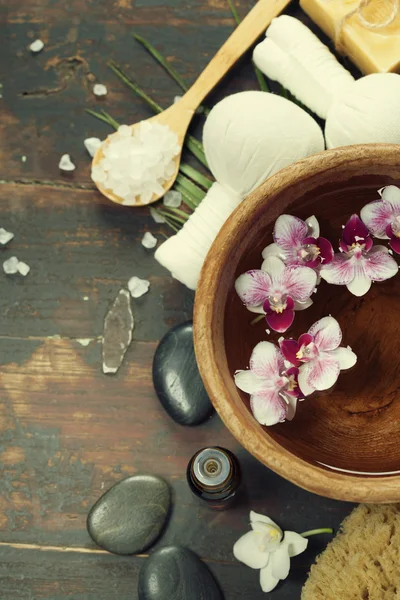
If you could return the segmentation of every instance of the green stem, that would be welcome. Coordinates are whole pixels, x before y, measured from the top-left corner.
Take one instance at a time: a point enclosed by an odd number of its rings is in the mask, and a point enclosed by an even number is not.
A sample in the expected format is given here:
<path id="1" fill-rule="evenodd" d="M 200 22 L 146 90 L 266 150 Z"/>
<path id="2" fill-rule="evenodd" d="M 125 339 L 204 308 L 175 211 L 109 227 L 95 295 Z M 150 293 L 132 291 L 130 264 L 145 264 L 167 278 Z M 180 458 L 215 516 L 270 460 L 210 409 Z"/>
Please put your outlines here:
<path id="1" fill-rule="evenodd" d="M 120 126 L 119 125 L 111 116 L 106 113 L 107 117 L 103 114 L 97 112 L 91 109 L 85 109 L 87 113 L 115 128 L 116 129 Z M 112 121 L 109 121 L 111 117 Z M 117 126 L 115 127 L 114 122 Z"/>
<path id="2" fill-rule="evenodd" d="M 189 88 L 189 87 L 178 73 L 173 66 L 171 66 L 156 48 L 149 42 L 142 37 L 136 34 L 133 34 L 134 39 L 140 43 L 155 59 L 165 70 L 179 86 L 182 90 L 186 92 Z"/>
<path id="3" fill-rule="evenodd" d="M 159 208 L 158 211 L 164 218 L 167 218 L 172 220 L 180 224 L 184 224 L 185 223 L 187 219 L 184 219 L 179 216 L 174 214 L 174 213 L 168 211 L 163 208 Z"/>
<path id="4" fill-rule="evenodd" d="M 258 316 L 253 319 L 250 323 L 250 325 L 253 325 L 257 323 L 263 319 L 264 317 L 265 319 L 265 314 L 259 314 Z"/>
<path id="5" fill-rule="evenodd" d="M 183 175 L 178 174 L 176 182 L 183 186 L 186 190 L 192 196 L 194 201 L 198 204 L 204 199 L 205 194 L 204 190 L 201 189 L 194 183 L 189 179 Z"/>
<path id="6" fill-rule="evenodd" d="M 179 227 L 174 224 L 173 221 L 172 221 L 164 215 L 165 217 L 165 223 L 176 233 L 180 232 L 179 231 Z"/>
<path id="7" fill-rule="evenodd" d="M 257 66 L 253 63 L 255 74 L 261 91 L 269 92 L 270 91 L 265 77 L 263 73 L 259 70 Z M 234 5 L 232 0 L 227 0 L 233 17 L 237 25 L 240 25 L 241 19 Z"/>
<path id="8" fill-rule="evenodd" d="M 162 209 L 164 211 L 169 211 L 176 215 L 185 219 L 185 221 L 189 219 L 190 215 L 187 213 L 186 212 L 174 207 L 168 207 L 164 205 Z"/>
<path id="9" fill-rule="evenodd" d="M 315 535 L 322 534 L 333 534 L 333 529 L 331 528 L 319 528 L 321 529 L 316 529 L 307 531 L 300 534 L 301 536 L 305 538 L 308 537 Z"/>
<path id="10" fill-rule="evenodd" d="M 180 167 L 180 171 L 185 175 L 201 186 L 207 190 L 210 189 L 214 182 L 210 179 L 195 169 L 190 165 L 186 163 L 181 163 Z"/>
<path id="11" fill-rule="evenodd" d="M 182 194 L 183 199 L 185 203 L 190 209 L 194 211 L 197 208 L 198 204 L 183 186 L 177 182 L 176 182 L 174 186 L 174 189 Z"/>
<path id="12" fill-rule="evenodd" d="M 110 124 L 112 126 L 117 130 L 119 127 L 120 126 L 118 122 L 108 113 L 104 110 L 101 110 L 101 114 L 106 118 L 108 119 L 108 121 Z"/>
<path id="13" fill-rule="evenodd" d="M 115 74 L 139 97 L 156 113 L 162 112 L 163 108 L 157 103 L 135 82 L 130 79 L 121 69 L 117 64 L 112 61 L 107 64 Z M 207 167 L 207 162 L 205 157 L 203 145 L 197 139 L 190 135 L 186 135 L 185 143 L 187 147 L 203 165 Z"/>

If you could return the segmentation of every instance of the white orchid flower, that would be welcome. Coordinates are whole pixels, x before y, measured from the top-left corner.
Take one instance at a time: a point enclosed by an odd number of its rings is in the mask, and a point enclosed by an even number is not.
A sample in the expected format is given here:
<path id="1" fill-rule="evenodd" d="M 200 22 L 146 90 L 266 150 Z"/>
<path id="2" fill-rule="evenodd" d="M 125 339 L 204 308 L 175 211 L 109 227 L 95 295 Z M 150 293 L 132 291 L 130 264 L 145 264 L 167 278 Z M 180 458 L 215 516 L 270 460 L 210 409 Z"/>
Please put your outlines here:
<path id="1" fill-rule="evenodd" d="M 252 530 L 240 538 L 234 545 L 233 552 L 236 559 L 253 569 L 260 569 L 260 582 L 263 592 L 270 592 L 276 587 L 279 581 L 287 578 L 290 568 L 290 558 L 299 555 L 307 548 L 308 540 L 295 532 L 289 531 L 283 532 L 269 517 L 250 511 L 250 521 Z"/>

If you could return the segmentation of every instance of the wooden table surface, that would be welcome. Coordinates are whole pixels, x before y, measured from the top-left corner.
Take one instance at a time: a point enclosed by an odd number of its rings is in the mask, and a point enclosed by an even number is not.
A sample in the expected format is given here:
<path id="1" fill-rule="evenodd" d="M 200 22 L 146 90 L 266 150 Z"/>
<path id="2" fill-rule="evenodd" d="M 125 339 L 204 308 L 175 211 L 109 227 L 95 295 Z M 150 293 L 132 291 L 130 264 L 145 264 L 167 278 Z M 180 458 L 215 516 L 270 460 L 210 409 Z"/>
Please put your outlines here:
<path id="1" fill-rule="evenodd" d="M 137 578 L 146 556 L 120 557 L 98 550 L 87 534 L 85 523 L 88 510 L 105 489 L 126 476 L 142 472 L 160 474 L 170 482 L 174 493 L 174 508 L 165 534 L 155 547 L 182 543 L 196 552 L 208 563 L 224 590 L 226 600 L 262 600 L 257 573 L 234 561 L 232 543 L 248 529 L 249 509 L 268 514 L 285 528 L 300 531 L 322 526 L 337 527 L 352 505 L 320 498 L 295 487 L 268 470 L 241 449 L 217 416 L 198 428 L 186 429 L 172 422 L 158 402 L 152 387 L 151 364 L 158 341 L 171 326 L 192 318 L 193 294 L 171 278 L 139 243 L 147 229 L 160 238 L 169 231 L 154 223 L 146 209 L 124 209 L 109 203 L 97 193 L 90 179 L 90 161 L 82 142 L 85 137 L 106 135 L 108 128 L 84 112 L 85 107 L 104 108 L 120 121 L 135 122 L 151 114 L 114 76 L 105 63 L 111 58 L 123 65 L 166 107 L 180 90 L 131 37 L 134 30 L 154 43 L 189 82 L 193 80 L 234 28 L 226 0 L 9 0 L 1 24 L 0 172 L 0 225 L 16 234 L 10 248 L 0 249 L 1 262 L 14 254 L 32 266 L 28 277 L 0 275 L 0 596 L 2 600 L 129 600 L 137 598 Z M 187 488 L 184 469 L 195 450 L 210 444 L 221 444 L 238 454 L 244 473 L 245 491 L 237 508 L 217 514 L 198 504 Z M 133 343 L 117 376 L 102 375 L 100 337 L 105 315 L 120 288 L 134 275 L 151 279 L 151 292 L 132 303 L 136 321 Z M 290 578 L 269 596 L 279 600 L 297 600 L 312 559 L 327 543 L 329 536 L 312 539 L 308 552 L 294 560 Z M 211 104 L 232 91 L 257 88 L 248 56 L 227 78 L 210 100 Z M 71 177 L 61 175 L 57 166 L 62 153 L 70 153 L 78 167 Z M 108 84 L 109 93 L 104 100 L 96 99 L 92 94 L 93 80 Z M 33 57 L 26 47 L 39 36 L 45 43 L 45 50 Z M 236 2 L 242 16 L 252 7 L 252 0 Z M 86 348 L 76 340 L 80 338 L 94 339 Z M 291 14 L 300 15 L 300 9 L 294 6 Z"/>

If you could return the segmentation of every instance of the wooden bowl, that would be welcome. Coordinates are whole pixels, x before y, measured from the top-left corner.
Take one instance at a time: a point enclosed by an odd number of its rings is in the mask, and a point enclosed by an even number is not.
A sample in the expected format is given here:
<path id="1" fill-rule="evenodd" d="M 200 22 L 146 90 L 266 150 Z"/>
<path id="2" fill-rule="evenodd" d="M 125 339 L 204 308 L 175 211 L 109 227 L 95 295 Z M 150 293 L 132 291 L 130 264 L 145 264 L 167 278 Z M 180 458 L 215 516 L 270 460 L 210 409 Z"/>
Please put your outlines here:
<path id="1" fill-rule="evenodd" d="M 371 144 L 330 150 L 303 160 L 282 170 L 270 178 L 237 208 L 221 230 L 206 259 L 196 296 L 194 327 L 196 353 L 200 372 L 213 404 L 227 426 L 240 443 L 261 462 L 290 481 L 314 493 L 341 500 L 376 503 L 400 502 L 400 274 L 387 282 L 373 284 L 368 294 L 360 298 L 354 296 L 344 287 L 320 283 L 312 308 L 296 313 L 295 322 L 286 337 L 296 337 L 321 317 L 331 314 L 340 322 L 345 346 L 349 344 L 358 356 L 358 363 L 350 372 L 342 372 L 335 388 L 324 393 L 317 393 L 299 404 L 295 420 L 267 428 L 258 424 L 251 414 L 248 395 L 238 391 L 232 376 L 237 369 L 247 368 L 252 348 L 261 340 L 277 341 L 280 334 L 267 335 L 265 320 L 251 326 L 254 315 L 248 312 L 235 293 L 234 283 L 237 276 L 249 269 L 261 267 L 261 250 L 272 241 L 272 231 L 275 219 L 284 212 L 305 219 L 314 214 L 319 220 L 322 234 L 336 244 L 341 234 L 341 227 L 352 213 L 358 213 L 364 204 L 378 198 L 377 189 L 389 184 L 400 185 L 400 146 Z"/>

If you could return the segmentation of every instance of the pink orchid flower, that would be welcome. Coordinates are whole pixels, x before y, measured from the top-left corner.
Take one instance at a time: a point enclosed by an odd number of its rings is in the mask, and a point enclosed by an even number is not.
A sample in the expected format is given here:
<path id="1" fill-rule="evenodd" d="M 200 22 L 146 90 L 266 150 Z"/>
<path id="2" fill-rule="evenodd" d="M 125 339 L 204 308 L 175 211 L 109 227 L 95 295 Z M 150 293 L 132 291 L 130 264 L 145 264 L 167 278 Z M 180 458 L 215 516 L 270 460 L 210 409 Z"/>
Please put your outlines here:
<path id="1" fill-rule="evenodd" d="M 321 267 L 320 276 L 329 283 L 337 285 L 346 285 L 349 291 L 356 296 L 363 296 L 368 292 L 373 282 L 386 280 L 397 274 L 398 268 L 396 261 L 390 256 L 386 247 L 379 245 L 374 246 L 367 227 L 355 213 L 349 220 L 344 228 L 342 238 L 340 242 L 340 253 L 335 255 L 332 262 Z"/>
<path id="2" fill-rule="evenodd" d="M 372 234 L 374 236 L 381 239 L 390 239 L 390 246 L 396 253 L 400 254 L 400 189 L 395 186 L 391 185 L 378 190 L 382 200 L 377 200 L 366 205 L 361 211 L 361 218 Z"/>
<path id="3" fill-rule="evenodd" d="M 315 216 L 310 217 L 306 222 L 294 216 L 283 214 L 276 221 L 273 234 L 274 242 L 264 249 L 262 255 L 264 259 L 270 256 L 277 256 L 283 260 L 285 264 L 290 266 L 297 265 L 307 266 L 314 269 L 318 269 L 321 264 L 326 264 L 332 261 L 334 254 L 331 243 L 325 238 L 319 236 L 319 224 Z"/>
<path id="4" fill-rule="evenodd" d="M 297 368 L 285 370 L 284 358 L 278 347 L 270 342 L 260 342 L 255 346 L 250 359 L 250 370 L 238 370 L 234 376 L 237 387 L 250 395 L 250 405 L 254 416 L 260 424 L 270 426 L 282 422 L 286 419 L 291 420 L 295 415 L 297 400 L 304 397 L 300 390 L 297 379 L 298 372 Z"/>
<path id="5" fill-rule="evenodd" d="M 301 266 L 286 267 L 282 260 L 275 256 L 269 256 L 264 261 L 260 270 L 251 270 L 241 275 L 235 282 L 235 288 L 240 298 L 248 308 L 254 312 L 265 313 L 268 325 L 275 331 L 284 332 L 290 327 L 294 319 L 294 311 L 303 308 L 299 303 L 306 303 L 315 289 L 317 278 L 316 272 L 307 267 Z"/>
<path id="6" fill-rule="evenodd" d="M 282 353 L 287 361 L 299 368 L 298 382 L 303 395 L 308 396 L 316 390 L 327 390 L 336 383 L 341 370 L 349 369 L 357 363 L 357 357 L 350 347 L 339 347 L 342 340 L 342 333 L 338 322 L 333 317 L 327 316 L 318 321 L 309 329 L 308 333 L 301 335 L 298 341 L 294 340 L 281 340 L 280 345 Z"/>

